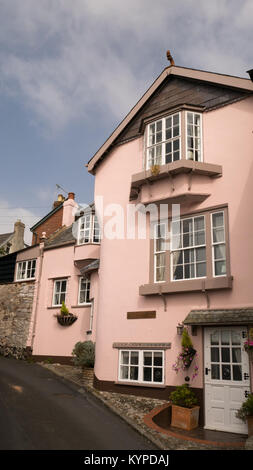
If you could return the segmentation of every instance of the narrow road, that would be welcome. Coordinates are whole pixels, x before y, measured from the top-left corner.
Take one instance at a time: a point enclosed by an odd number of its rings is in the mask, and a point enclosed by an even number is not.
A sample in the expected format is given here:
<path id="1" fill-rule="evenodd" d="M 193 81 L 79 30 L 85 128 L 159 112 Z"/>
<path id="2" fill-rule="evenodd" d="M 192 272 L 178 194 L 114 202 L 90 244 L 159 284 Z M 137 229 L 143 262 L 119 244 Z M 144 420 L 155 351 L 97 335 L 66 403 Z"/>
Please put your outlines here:
<path id="1" fill-rule="evenodd" d="M 0 357 L 0 450 L 7 450 L 133 450 L 152 450 L 156 447 L 141 436 L 126 423 L 108 409 L 98 400 L 87 392 L 80 394 L 74 385 L 66 383 L 49 371 L 36 364 L 31 364 L 21 361 Z"/>

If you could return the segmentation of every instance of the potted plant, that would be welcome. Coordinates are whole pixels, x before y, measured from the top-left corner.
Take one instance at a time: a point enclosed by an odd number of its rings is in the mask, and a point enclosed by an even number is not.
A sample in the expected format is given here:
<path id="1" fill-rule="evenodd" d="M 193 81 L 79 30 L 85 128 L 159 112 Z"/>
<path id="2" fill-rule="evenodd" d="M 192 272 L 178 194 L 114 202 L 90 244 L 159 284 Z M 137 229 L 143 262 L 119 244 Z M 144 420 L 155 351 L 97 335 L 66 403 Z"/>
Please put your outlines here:
<path id="1" fill-rule="evenodd" d="M 186 430 L 190 430 L 194 429 L 198 427 L 199 415 L 199 410 L 200 408 L 197 404 L 198 400 L 195 394 L 188 384 L 183 384 L 185 385 L 178 386 L 175 391 L 170 394 L 170 400 L 172 404 L 171 426 Z"/>
<path id="2" fill-rule="evenodd" d="M 62 302 L 62 306 L 60 312 L 60 314 L 56 315 L 58 323 L 63 326 L 68 326 L 72 325 L 77 319 L 77 316 L 69 312 L 68 308 L 66 307 L 65 302 Z"/>
<path id="3" fill-rule="evenodd" d="M 160 172 L 160 165 L 156 164 L 155 164 L 151 166 L 151 173 L 153 176 L 157 176 Z"/>
<path id="4" fill-rule="evenodd" d="M 82 368 L 83 378 L 85 382 L 92 385 L 93 381 L 93 375 L 94 377 L 93 371 L 95 359 L 95 344 L 91 341 L 85 341 L 83 342 L 77 342 L 72 352 L 73 360 L 74 365 L 78 366 Z"/>
<path id="5" fill-rule="evenodd" d="M 237 411 L 236 416 L 238 418 L 242 420 L 248 424 L 248 434 L 249 436 L 253 436 L 253 394 L 249 394 L 248 398 L 242 404 L 241 408 Z"/>

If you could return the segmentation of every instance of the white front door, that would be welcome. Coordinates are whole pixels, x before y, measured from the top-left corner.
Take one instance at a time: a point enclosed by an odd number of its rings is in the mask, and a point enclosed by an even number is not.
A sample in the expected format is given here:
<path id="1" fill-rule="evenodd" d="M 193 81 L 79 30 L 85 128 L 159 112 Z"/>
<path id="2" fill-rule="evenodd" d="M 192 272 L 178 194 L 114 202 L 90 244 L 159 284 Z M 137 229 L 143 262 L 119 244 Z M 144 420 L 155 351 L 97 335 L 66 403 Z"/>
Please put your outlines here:
<path id="1" fill-rule="evenodd" d="M 238 410 L 250 391 L 249 362 L 248 355 L 244 350 L 243 344 L 247 335 L 247 329 L 244 327 L 214 327 L 205 329 L 204 357 L 205 365 L 204 373 L 205 379 L 205 428 L 230 432 L 237 433 L 247 434 L 247 425 L 242 421 L 236 418 L 236 411 Z"/>

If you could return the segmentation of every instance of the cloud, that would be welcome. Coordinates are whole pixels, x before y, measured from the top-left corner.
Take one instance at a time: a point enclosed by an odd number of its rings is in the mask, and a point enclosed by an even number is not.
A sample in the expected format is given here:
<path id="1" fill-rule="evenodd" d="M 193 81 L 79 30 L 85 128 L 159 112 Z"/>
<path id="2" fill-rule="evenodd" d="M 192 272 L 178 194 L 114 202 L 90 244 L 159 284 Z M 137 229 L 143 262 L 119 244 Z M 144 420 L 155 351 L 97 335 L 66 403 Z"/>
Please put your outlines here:
<path id="1" fill-rule="evenodd" d="M 25 239 L 26 243 L 30 244 L 31 242 L 32 235 L 30 231 L 30 227 L 34 225 L 41 217 L 36 216 L 32 211 L 21 207 L 15 207 L 11 206 L 8 202 L 4 200 L 0 200 L 0 233 L 10 233 L 14 231 L 14 226 L 15 222 L 19 219 L 25 224 Z"/>
<path id="2" fill-rule="evenodd" d="M 34 122 L 53 132 L 63 130 L 70 123 L 76 120 L 89 120 L 94 111 L 106 118 L 109 114 L 112 119 L 121 119 L 136 102 L 167 63 L 165 59 L 166 49 L 171 49 L 176 61 L 180 65 L 240 75 L 251 66 L 252 19 L 253 5 L 251 0 L 238 1 L 232 0 L 215 0 L 211 2 L 195 0 L 128 0 L 128 2 L 92 0 L 41 0 L 37 3 L 32 0 L 2 0 L 0 4 L 0 57 L 1 89 L 3 93 L 15 94 L 32 112 Z"/>

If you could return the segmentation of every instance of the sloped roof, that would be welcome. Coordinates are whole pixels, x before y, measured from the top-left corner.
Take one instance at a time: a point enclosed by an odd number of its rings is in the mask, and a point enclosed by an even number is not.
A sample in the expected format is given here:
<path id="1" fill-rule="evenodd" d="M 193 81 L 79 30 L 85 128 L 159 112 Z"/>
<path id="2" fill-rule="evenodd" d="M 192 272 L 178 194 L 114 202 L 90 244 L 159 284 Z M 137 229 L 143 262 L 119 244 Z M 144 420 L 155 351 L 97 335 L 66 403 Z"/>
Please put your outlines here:
<path id="1" fill-rule="evenodd" d="M 76 240 L 72 232 L 72 225 L 68 227 L 63 227 L 63 229 L 61 229 L 57 235 L 52 238 L 51 238 L 45 242 L 45 249 L 55 248 L 61 246 L 70 244 L 74 244 Z"/>
<path id="2" fill-rule="evenodd" d="M 47 214 L 35 224 L 30 228 L 30 232 L 31 230 L 32 232 L 39 226 L 54 214 L 63 207 L 63 205 L 64 201 L 56 207 L 54 208 Z"/>
<path id="3" fill-rule="evenodd" d="M 154 82 L 142 97 L 132 109 L 105 142 L 88 162 L 88 171 L 93 174 L 95 167 L 105 154 L 110 148 L 117 138 L 155 92 L 168 77 L 176 77 L 196 81 L 228 88 L 242 92 L 242 97 L 246 97 L 253 92 L 253 83 L 250 79 L 221 74 L 176 66 L 169 66 L 163 70 L 163 71 Z"/>
<path id="4" fill-rule="evenodd" d="M 11 238 L 14 234 L 14 232 L 9 233 L 1 234 L 0 235 L 0 246 L 1 246 L 7 243 Z"/>

